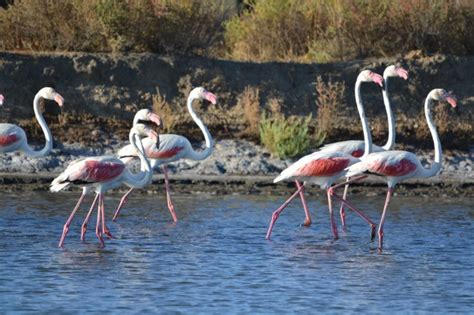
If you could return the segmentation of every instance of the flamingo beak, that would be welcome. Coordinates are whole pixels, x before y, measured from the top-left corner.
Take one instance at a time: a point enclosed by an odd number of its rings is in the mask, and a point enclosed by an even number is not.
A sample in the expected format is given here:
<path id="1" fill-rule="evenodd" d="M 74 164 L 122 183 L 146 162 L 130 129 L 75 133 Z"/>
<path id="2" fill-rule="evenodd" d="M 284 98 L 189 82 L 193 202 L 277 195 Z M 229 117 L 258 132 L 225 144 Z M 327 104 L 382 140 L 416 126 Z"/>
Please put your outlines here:
<path id="1" fill-rule="evenodd" d="M 54 95 L 54 99 L 60 107 L 62 107 L 64 103 L 64 99 L 60 94 L 56 93 Z"/>
<path id="2" fill-rule="evenodd" d="M 217 101 L 217 97 L 212 93 L 207 91 L 203 93 L 203 97 L 210 102 L 215 105 Z"/>
<path id="3" fill-rule="evenodd" d="M 447 102 L 454 108 L 458 107 L 457 106 L 457 101 L 455 97 L 451 96 L 447 96 L 446 99 Z"/>
<path id="4" fill-rule="evenodd" d="M 0 105 L 3 105 L 4 100 L 4 96 L 0 94 Z"/>
<path id="5" fill-rule="evenodd" d="M 159 141 L 158 135 L 159 134 L 155 131 L 151 129 L 147 130 L 147 132 L 148 137 L 153 141 L 153 142 L 158 144 L 158 139 Z"/>
<path id="6" fill-rule="evenodd" d="M 160 116 L 154 113 L 150 112 L 148 115 L 148 118 L 159 127 L 163 126 L 162 125 L 162 121 Z"/>
<path id="7" fill-rule="evenodd" d="M 409 79 L 408 78 L 408 71 L 400 67 L 397 67 L 396 69 L 396 73 L 397 73 L 399 77 L 403 78 L 405 80 Z"/>
<path id="8" fill-rule="evenodd" d="M 381 87 L 383 87 L 383 77 L 380 75 L 376 73 L 372 73 L 372 81 L 377 84 Z"/>

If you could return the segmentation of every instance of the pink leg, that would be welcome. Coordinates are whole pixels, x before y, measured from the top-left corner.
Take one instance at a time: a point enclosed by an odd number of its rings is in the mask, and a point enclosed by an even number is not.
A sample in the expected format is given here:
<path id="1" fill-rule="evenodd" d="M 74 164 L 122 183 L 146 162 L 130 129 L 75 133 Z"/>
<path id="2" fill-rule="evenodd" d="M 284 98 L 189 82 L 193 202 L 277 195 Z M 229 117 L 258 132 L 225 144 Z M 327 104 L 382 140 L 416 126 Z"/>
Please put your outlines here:
<path id="1" fill-rule="evenodd" d="M 83 192 L 80 197 L 76 205 L 65 224 L 63 228 L 63 232 L 61 236 L 60 241 L 58 246 L 61 247 L 63 246 L 65 239 L 66 236 L 69 230 L 69 227 L 72 221 L 75 214 L 79 208 L 85 196 L 85 193 Z"/>
<path id="2" fill-rule="evenodd" d="M 102 202 L 100 206 L 101 208 L 101 212 L 102 230 L 102 234 L 106 235 L 109 239 L 110 239 L 114 238 L 110 231 L 106 225 L 105 220 L 105 206 L 103 198 L 102 197 Z"/>
<path id="3" fill-rule="evenodd" d="M 99 195 L 97 193 L 92 204 L 90 208 L 82 225 L 81 232 L 81 241 L 83 241 L 85 240 L 85 236 L 87 229 L 87 225 L 90 218 L 93 210 L 98 199 Z"/>
<path id="4" fill-rule="evenodd" d="M 379 242 L 378 249 L 380 253 L 382 251 L 383 243 L 383 235 L 384 237 L 383 227 L 389 202 L 390 202 L 394 189 L 393 187 L 389 187 L 387 193 L 386 200 L 384 206 L 383 212 L 380 220 L 378 232 Z"/>
<path id="5" fill-rule="evenodd" d="M 117 218 L 119 214 L 121 209 L 125 204 L 127 200 L 129 195 L 131 194 L 134 189 L 132 188 L 130 188 L 125 194 L 122 198 L 114 214 L 112 221 L 115 221 Z"/>
<path id="6" fill-rule="evenodd" d="M 330 221 L 334 237 L 337 241 L 338 237 L 337 226 L 336 226 L 333 213 L 332 202 L 331 193 L 329 187 L 327 191 L 328 205 L 330 217 Z"/>
<path id="7" fill-rule="evenodd" d="M 335 195 L 334 189 L 338 187 L 339 186 L 344 185 L 344 183 L 343 184 L 336 185 L 332 187 L 330 187 L 328 191 L 331 195 L 332 196 L 336 198 L 342 202 L 353 211 L 366 221 L 371 227 L 371 240 L 375 239 L 375 234 L 376 224 L 367 217 L 364 213 L 359 210 L 348 201 L 343 199 L 343 198 L 336 194 Z M 356 180 L 358 179 L 353 179 L 355 180 L 348 181 L 351 182 Z M 348 182 L 345 183 L 346 185 Z"/>
<path id="8" fill-rule="evenodd" d="M 305 212 L 305 217 L 306 215 L 305 221 L 303 224 L 303 226 L 308 227 L 312 224 L 310 213 L 304 196 L 304 192 L 302 191 L 301 190 L 300 195 L 303 207 Z M 295 180 L 296 185 L 299 190 L 301 187 L 301 185 L 298 180 Z"/>
<path id="9" fill-rule="evenodd" d="M 304 190 L 304 186 L 302 185 L 301 185 L 296 192 L 287 199 L 277 210 L 273 212 L 270 224 L 266 235 L 266 240 L 270 239 L 271 233 L 274 225 L 280 214 L 284 209 L 300 192 Z"/>
<path id="10" fill-rule="evenodd" d="M 178 220 L 175 212 L 170 193 L 168 176 L 167 173 L 167 169 L 165 165 L 163 165 L 162 168 L 164 174 L 165 180 L 165 185 L 167 200 L 168 207 L 174 222 L 176 223 Z"/>
<path id="11" fill-rule="evenodd" d="M 345 207 L 344 203 L 341 203 L 340 210 L 340 216 L 343 229 L 345 229 L 346 225 L 346 221 L 345 218 L 346 216 L 345 211 Z M 350 185 L 346 184 L 344 190 L 342 199 L 346 200 L 349 186 Z M 346 181 L 349 181 L 349 178 L 347 178 Z"/>
<path id="12" fill-rule="evenodd" d="M 100 241 L 101 247 L 104 247 L 105 245 L 104 241 L 102 237 L 102 232 L 100 228 L 101 220 L 101 206 L 103 202 L 103 197 L 102 193 L 99 193 L 99 198 L 97 215 L 96 230 L 96 235 Z"/>

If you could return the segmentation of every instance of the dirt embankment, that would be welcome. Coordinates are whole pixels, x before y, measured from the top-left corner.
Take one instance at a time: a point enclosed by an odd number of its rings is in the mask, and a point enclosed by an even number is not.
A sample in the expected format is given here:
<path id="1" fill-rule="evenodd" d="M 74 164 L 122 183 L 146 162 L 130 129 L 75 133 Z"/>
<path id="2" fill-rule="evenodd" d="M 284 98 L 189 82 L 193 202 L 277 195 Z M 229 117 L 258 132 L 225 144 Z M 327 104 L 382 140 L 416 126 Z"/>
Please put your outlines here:
<path id="1" fill-rule="evenodd" d="M 32 101 L 35 93 L 43 86 L 53 86 L 66 98 L 66 107 L 58 118 L 59 109 L 48 103 L 45 108 L 46 118 L 50 124 L 56 139 L 62 142 L 73 141 L 99 146 L 104 134 L 114 133 L 124 139 L 135 111 L 139 108 L 152 106 L 152 97 L 158 90 L 172 103 L 185 105 L 185 99 L 192 86 L 204 86 L 218 95 L 219 105 L 226 109 L 236 106 L 239 96 L 248 85 L 260 88 L 262 104 L 271 97 L 279 97 L 283 102 L 283 110 L 288 114 L 304 115 L 316 112 L 314 82 L 317 76 L 345 82 L 347 108 L 343 108 L 335 123 L 341 125 L 340 132 L 330 137 L 329 141 L 351 137 L 362 138 L 354 104 L 353 85 L 360 70 L 367 67 L 381 73 L 386 65 L 399 62 L 410 71 L 410 78 L 407 83 L 395 78 L 391 83 L 393 106 L 398 114 L 398 122 L 404 129 L 398 140 L 412 142 L 419 141 L 416 122 L 423 119 L 421 115 L 423 99 L 431 89 L 440 87 L 454 91 L 460 101 L 464 127 L 454 128 L 444 136 L 445 148 L 468 150 L 473 141 L 472 126 L 474 95 L 474 57 L 461 57 L 438 55 L 430 56 L 414 53 L 404 58 L 371 59 L 340 63 L 321 64 L 265 63 L 249 63 L 207 59 L 196 57 L 163 57 L 152 54 L 130 54 L 124 55 L 75 53 L 61 54 L 28 54 L 0 53 L 0 90 L 7 98 L 0 116 L 0 122 L 18 122 L 28 130 L 31 139 L 44 137 L 33 118 Z M 225 111 L 212 115 L 206 115 L 205 108 L 201 108 L 203 120 L 210 126 L 211 132 L 217 138 L 235 137 L 245 124 L 244 119 L 227 119 Z M 383 110 L 380 89 L 373 85 L 363 86 L 363 93 L 368 115 L 383 115 Z M 182 131 L 187 135 L 202 139 L 196 126 L 176 126 L 176 133 Z M 357 127 L 353 129 L 347 127 L 352 120 Z M 426 146 L 431 148 L 431 141 L 428 133 Z M 374 138 L 384 137 L 383 132 Z"/>

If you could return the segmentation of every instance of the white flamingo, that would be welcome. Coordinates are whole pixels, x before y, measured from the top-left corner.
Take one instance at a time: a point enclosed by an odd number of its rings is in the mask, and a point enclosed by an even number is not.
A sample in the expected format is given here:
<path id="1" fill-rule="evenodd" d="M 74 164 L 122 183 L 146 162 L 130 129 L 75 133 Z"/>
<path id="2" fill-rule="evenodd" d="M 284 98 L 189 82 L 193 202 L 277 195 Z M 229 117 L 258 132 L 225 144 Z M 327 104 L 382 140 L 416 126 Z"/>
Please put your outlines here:
<path id="1" fill-rule="evenodd" d="M 338 238 L 337 228 L 334 221 L 333 215 L 332 202 L 329 193 L 329 189 L 335 180 L 343 176 L 347 167 L 359 161 L 360 160 L 350 154 L 339 151 L 330 150 L 326 151 L 318 151 L 303 157 L 281 172 L 279 176 L 275 178 L 274 183 L 284 180 L 296 180 L 298 188 L 296 192 L 281 206 L 274 212 L 265 238 L 269 239 L 274 225 L 280 214 L 291 201 L 302 192 L 306 183 L 316 184 L 328 191 L 327 195 L 331 225 L 334 237 Z M 363 128 L 364 138 L 370 136 L 369 126 L 366 118 L 360 94 L 360 86 L 362 82 L 374 82 L 382 86 L 383 77 L 369 70 L 364 70 L 358 76 L 355 87 L 356 102 Z M 361 212 L 355 209 L 351 208 L 371 225 L 371 233 L 372 239 L 375 235 L 375 224 Z M 371 143 L 364 142 L 364 154 L 368 154 L 371 149 Z M 303 185 L 298 183 L 303 180 Z"/>
<path id="2" fill-rule="evenodd" d="M 135 116 L 136 120 L 143 123 L 136 123 L 130 131 L 129 136 L 130 142 L 136 149 L 141 162 L 142 172 L 135 174 L 131 173 L 125 166 L 124 162 L 114 156 L 103 156 L 83 158 L 71 162 L 64 172 L 54 179 L 50 188 L 52 192 L 57 192 L 70 186 L 74 185 L 83 187 L 83 191 L 76 205 L 64 226 L 62 235 L 58 247 L 62 247 L 70 225 L 74 216 L 82 202 L 86 194 L 93 189 L 96 193 L 96 197 L 87 215 L 82 227 L 81 239 L 84 239 L 85 231 L 89 218 L 98 198 L 99 201 L 96 228 L 96 234 L 102 246 L 104 246 L 102 234 L 112 237 L 105 223 L 105 214 L 103 196 L 105 192 L 111 189 L 116 188 L 124 184 L 129 187 L 142 188 L 149 184 L 152 178 L 152 170 L 149 162 L 144 153 L 144 149 L 139 136 L 147 135 L 152 139 L 158 140 L 156 133 L 142 122 L 153 121 L 158 124 L 161 124 L 159 117 L 147 110 L 142 110 Z M 136 118 L 142 114 L 146 114 L 141 118 Z"/>
<path id="3" fill-rule="evenodd" d="M 216 104 L 217 97 L 212 93 L 201 87 L 197 87 L 190 92 L 187 101 L 187 106 L 189 113 L 204 135 L 205 141 L 205 149 L 202 151 L 195 151 L 188 139 L 182 136 L 173 134 L 164 134 L 159 136 L 159 148 L 156 142 L 148 138 L 143 139 L 146 155 L 150 159 L 153 170 L 160 166 L 164 174 L 165 180 L 165 185 L 168 207 L 174 222 L 177 222 L 177 218 L 171 198 L 168 178 L 166 164 L 176 161 L 180 159 L 203 160 L 210 156 L 213 150 L 213 140 L 207 128 L 194 111 L 192 105 L 193 101 L 197 99 L 201 100 L 205 99 L 213 104 Z M 118 156 L 123 160 L 127 162 L 136 157 L 136 149 L 128 144 L 118 152 Z M 114 215 L 113 220 L 117 218 L 128 197 L 133 190 L 132 187 L 122 198 L 118 206 Z"/>
<path id="4" fill-rule="evenodd" d="M 378 234 L 379 241 L 378 244 L 379 251 L 381 251 L 383 246 L 383 237 L 384 235 L 383 228 L 388 206 L 396 184 L 404 180 L 412 178 L 425 178 L 434 176 L 439 172 L 442 166 L 442 154 L 441 143 L 431 115 L 431 109 L 433 105 L 433 100 L 441 102 L 447 102 L 455 109 L 457 102 L 454 96 L 442 89 L 434 89 L 428 95 L 425 101 L 424 107 L 426 120 L 433 139 L 435 155 L 434 162 L 429 169 L 424 168 L 417 156 L 412 152 L 395 150 L 382 152 L 377 152 L 369 154 L 360 162 L 349 167 L 346 176 L 350 177 L 362 174 L 369 174 L 382 177 L 387 182 L 388 186 L 387 194 L 381 218 L 379 223 Z M 356 181 L 368 175 L 364 175 L 353 179 L 350 181 Z M 370 134 L 367 142 L 371 142 Z"/>
<path id="5" fill-rule="evenodd" d="M 45 121 L 39 109 L 40 99 L 55 100 L 59 106 L 63 106 L 64 101 L 63 97 L 50 87 L 44 87 L 35 96 L 33 104 L 35 115 L 40 125 L 45 136 L 46 141 L 45 145 L 41 150 L 37 151 L 30 147 L 28 143 L 25 131 L 21 128 L 15 125 L 6 123 L 0 124 L 0 152 L 22 151 L 29 156 L 34 157 L 41 157 L 49 154 L 53 146 L 52 134 Z"/>
<path id="6" fill-rule="evenodd" d="M 383 96 L 384 104 L 387 116 L 389 130 L 387 143 L 382 147 L 372 144 L 372 152 L 378 152 L 393 149 L 395 142 L 395 119 L 391 107 L 388 91 L 388 82 L 390 77 L 400 77 L 404 79 L 408 79 L 408 72 L 403 68 L 393 65 L 389 65 L 383 72 L 384 84 L 382 92 Z M 318 150 L 321 151 L 327 152 L 334 151 L 343 152 L 358 158 L 362 156 L 364 152 L 364 140 L 347 140 L 325 145 Z M 311 226 L 311 216 L 304 197 L 304 186 L 300 194 L 300 196 L 306 217 L 303 226 Z M 346 226 L 345 217 L 344 205 L 341 203 L 340 215 L 343 228 Z M 346 199 L 349 185 L 346 185 L 344 191 L 343 198 Z M 299 181 L 297 179 L 295 183 L 298 189 L 302 187 Z"/>

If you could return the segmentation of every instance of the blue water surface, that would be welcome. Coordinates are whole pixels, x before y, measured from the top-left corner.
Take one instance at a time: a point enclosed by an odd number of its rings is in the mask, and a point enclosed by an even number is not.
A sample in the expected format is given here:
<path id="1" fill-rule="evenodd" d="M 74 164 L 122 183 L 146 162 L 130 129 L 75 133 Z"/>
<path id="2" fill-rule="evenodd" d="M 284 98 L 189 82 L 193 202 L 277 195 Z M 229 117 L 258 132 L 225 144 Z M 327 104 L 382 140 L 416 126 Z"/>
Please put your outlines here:
<path id="1" fill-rule="evenodd" d="M 91 201 L 89 197 L 74 221 L 63 249 L 57 247 L 62 228 L 78 197 L 78 192 L 56 194 L 43 193 L 0 193 L 0 309 L 3 313 L 12 311 L 137 313 L 142 312 L 181 313 L 338 313 L 474 313 L 474 290 L 473 199 L 408 197 L 393 197 L 385 227 L 385 251 L 379 255 L 369 239 L 369 227 L 352 213 L 348 213 L 348 229 L 337 242 L 332 239 L 325 199 L 311 196 L 309 202 L 314 224 L 308 228 L 300 227 L 304 217 L 300 202 L 294 202 L 281 214 L 270 241 L 265 240 L 266 229 L 272 212 L 283 201 L 283 197 L 254 196 L 174 195 L 179 222 L 173 225 L 163 196 L 135 195 L 123 211 L 117 223 L 107 223 L 116 239 L 106 241 L 106 248 L 100 248 L 94 233 L 94 216 L 90 224 L 86 243 L 79 240 L 81 222 Z M 384 197 L 353 196 L 352 200 L 363 208 L 370 217 L 378 221 Z M 111 218 L 113 208 L 119 202 L 119 195 L 107 195 L 106 200 L 107 218 Z"/>

